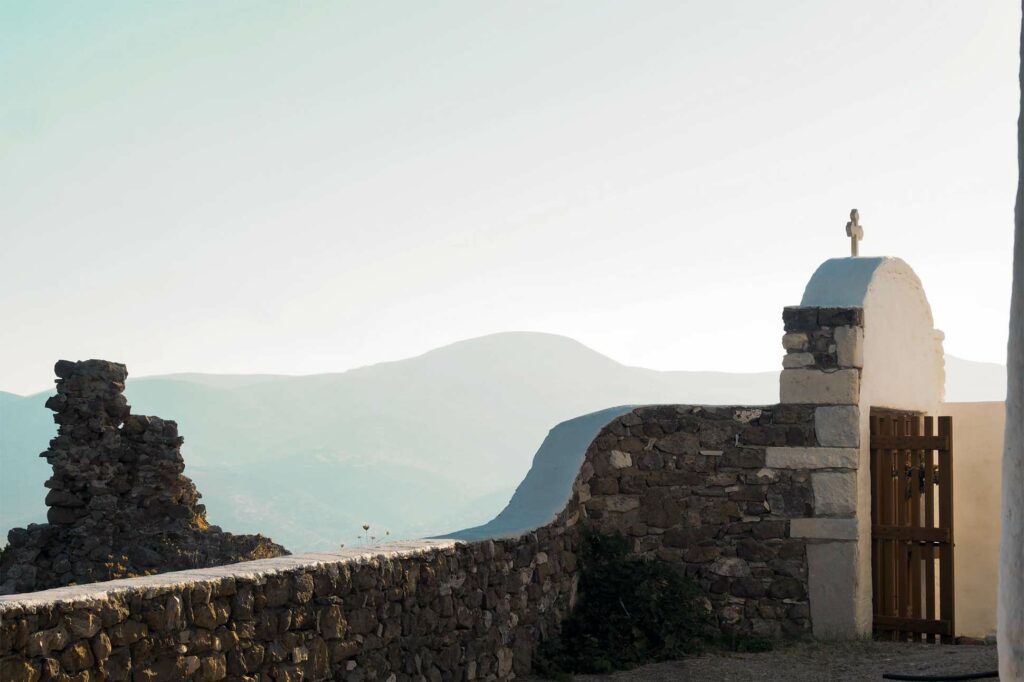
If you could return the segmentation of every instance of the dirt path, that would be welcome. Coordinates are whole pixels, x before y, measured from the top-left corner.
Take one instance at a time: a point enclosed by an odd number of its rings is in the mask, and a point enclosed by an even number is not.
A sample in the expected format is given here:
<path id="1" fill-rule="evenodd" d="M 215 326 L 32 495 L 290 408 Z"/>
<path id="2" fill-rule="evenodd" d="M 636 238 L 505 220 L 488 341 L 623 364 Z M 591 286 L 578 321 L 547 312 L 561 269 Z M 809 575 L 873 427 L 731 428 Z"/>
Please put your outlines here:
<path id="1" fill-rule="evenodd" d="M 996 646 L 952 646 L 858 641 L 854 642 L 799 644 L 764 653 L 750 654 L 715 654 L 677 662 L 661 663 L 611 675 L 582 675 L 574 678 L 580 682 L 605 680 L 622 682 L 694 680 L 699 681 L 759 682 L 769 680 L 792 682 L 819 682 L 835 680 L 845 682 L 880 681 L 883 673 L 892 672 L 923 675 L 980 672 L 997 669 Z"/>

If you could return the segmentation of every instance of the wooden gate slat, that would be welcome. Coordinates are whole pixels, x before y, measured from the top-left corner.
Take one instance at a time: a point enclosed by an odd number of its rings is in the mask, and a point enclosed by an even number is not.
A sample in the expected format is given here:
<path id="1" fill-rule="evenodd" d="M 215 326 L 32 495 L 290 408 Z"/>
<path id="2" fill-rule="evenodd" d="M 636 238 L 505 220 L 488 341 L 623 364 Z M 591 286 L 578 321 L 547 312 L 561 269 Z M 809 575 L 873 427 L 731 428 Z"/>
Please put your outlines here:
<path id="1" fill-rule="evenodd" d="M 952 632 L 952 628 L 949 622 L 944 620 L 906 619 L 907 618 L 885 617 L 880 616 L 875 618 L 875 626 L 878 630 L 887 631 L 914 631 L 927 634 L 932 634 L 947 635 Z"/>
<path id="2" fill-rule="evenodd" d="M 953 543 L 944 543 L 940 549 L 940 612 L 942 620 L 947 621 L 951 624 L 951 629 L 955 624 Z M 940 500 L 939 522 L 942 527 L 948 528 L 952 536 L 953 528 L 952 448 L 939 450 Z M 938 417 L 938 429 L 940 436 L 946 436 L 952 443 L 952 421 L 950 417 Z M 952 642 L 953 632 L 943 637 L 944 641 Z"/>
<path id="3" fill-rule="evenodd" d="M 879 612 L 881 616 L 896 616 L 894 606 L 893 574 L 891 542 L 885 539 L 880 539 L 881 558 L 882 570 L 879 578 L 882 589 L 882 600 Z M 891 454 L 889 450 L 884 448 L 877 451 L 879 465 L 878 472 L 882 494 L 879 524 L 893 525 L 892 504 L 892 469 Z M 881 418 L 880 423 L 880 435 L 891 435 L 893 426 L 891 419 Z"/>
<path id="4" fill-rule="evenodd" d="M 882 493 L 881 479 L 878 473 L 879 464 L 877 451 L 874 447 L 874 443 L 879 426 L 879 418 L 875 416 L 869 416 L 869 431 L 871 439 L 870 454 L 871 496 L 872 500 L 871 511 L 872 524 L 879 524 L 881 505 Z M 881 540 L 873 531 L 871 546 L 872 554 L 872 600 L 874 613 L 880 613 L 883 600 L 880 577 L 882 573 Z"/>
<path id="5" fill-rule="evenodd" d="M 936 618 L 936 596 L 935 592 L 936 584 L 935 563 L 936 559 L 934 544 L 928 543 L 925 547 L 926 560 L 925 567 L 925 618 L 933 622 Z M 933 449 L 926 449 L 925 454 L 925 519 L 924 524 L 926 529 L 935 529 L 935 511 L 934 478 L 935 474 Z M 925 417 L 924 422 L 924 435 L 931 435 L 934 431 L 933 417 Z M 935 643 L 935 635 L 940 633 L 927 632 L 927 642 Z M 952 540 L 948 537 L 945 541 Z"/>
<path id="6" fill-rule="evenodd" d="M 939 528 L 911 527 L 904 527 L 892 525 L 872 525 L 872 531 L 877 537 L 894 540 L 923 543 L 928 542 L 937 543 L 948 542 L 951 536 L 948 529 Z"/>
<path id="7" fill-rule="evenodd" d="M 893 540 L 896 550 L 896 559 L 897 585 L 896 589 L 897 605 L 897 616 L 902 619 L 910 619 L 909 573 L 907 543 L 900 540 Z M 898 483 L 895 494 L 897 513 L 897 524 L 902 527 L 909 525 L 908 503 L 906 493 L 908 486 L 906 455 L 906 449 L 896 449 L 894 453 L 897 470 L 897 479 Z M 896 436 L 907 436 L 907 423 L 905 418 L 896 418 Z M 901 629 L 897 634 L 897 639 L 902 640 L 906 639 L 908 634 Z"/>
<path id="8" fill-rule="evenodd" d="M 883 448 L 903 448 L 926 449 L 938 450 L 939 449 L 947 449 L 949 446 L 948 440 L 943 436 L 939 435 L 922 435 L 917 437 L 911 436 L 891 436 L 879 435 L 874 442 L 874 447 Z"/>
<path id="9" fill-rule="evenodd" d="M 910 457 L 910 525 L 914 531 L 920 530 L 921 522 L 921 507 L 922 495 L 921 468 L 922 450 L 914 449 L 909 451 Z M 922 601 L 921 550 L 920 543 L 916 541 L 910 541 L 910 567 L 911 617 L 916 621 L 920 621 L 922 617 Z M 910 435 L 920 438 L 922 425 L 920 417 L 914 415 L 910 420 Z M 913 631 L 913 641 L 921 641 L 921 631 Z"/>

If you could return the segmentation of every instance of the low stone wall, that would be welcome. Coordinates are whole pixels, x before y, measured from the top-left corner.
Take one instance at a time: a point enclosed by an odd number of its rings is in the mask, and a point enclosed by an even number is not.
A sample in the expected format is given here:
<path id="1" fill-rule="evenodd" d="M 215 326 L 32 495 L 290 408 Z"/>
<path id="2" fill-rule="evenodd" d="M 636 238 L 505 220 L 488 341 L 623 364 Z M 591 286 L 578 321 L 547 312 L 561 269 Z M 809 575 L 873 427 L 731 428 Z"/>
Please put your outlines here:
<path id="1" fill-rule="evenodd" d="M 824 467 L 845 465 L 839 449 L 818 447 L 815 405 L 781 405 L 770 407 L 641 407 L 612 420 L 589 446 L 567 506 L 550 525 L 516 538 L 475 542 L 427 541 L 332 553 L 303 555 L 0 597 L 0 679 L 156 680 L 187 679 L 509 679 L 529 671 L 537 642 L 556 633 L 575 600 L 578 577 L 577 554 L 583 527 L 632 537 L 635 554 L 670 561 L 695 578 L 707 593 L 707 606 L 723 633 L 795 638 L 811 633 L 807 555 L 816 540 L 808 530 L 829 492 L 820 492 L 813 479 Z"/>
<path id="2" fill-rule="evenodd" d="M 76 587 L 5 598 L 0 607 L 0 677 L 3 681 L 66 680 L 286 680 L 450 680 L 507 679 L 528 672 L 537 640 L 552 633 L 568 612 L 576 591 L 575 533 L 544 529 L 515 540 L 478 542 L 471 545 L 448 542 L 401 543 L 366 551 L 302 555 Z"/>

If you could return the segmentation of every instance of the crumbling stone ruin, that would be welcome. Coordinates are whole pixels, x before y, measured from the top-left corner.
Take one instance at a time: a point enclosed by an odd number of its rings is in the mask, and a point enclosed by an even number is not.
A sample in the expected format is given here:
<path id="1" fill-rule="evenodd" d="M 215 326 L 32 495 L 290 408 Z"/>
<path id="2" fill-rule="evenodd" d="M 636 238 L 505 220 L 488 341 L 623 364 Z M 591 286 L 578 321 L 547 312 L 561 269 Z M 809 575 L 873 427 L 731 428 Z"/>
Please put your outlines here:
<path id="1" fill-rule="evenodd" d="M 62 586 L 281 556 L 289 552 L 262 535 L 233 535 L 209 524 L 195 484 L 182 474 L 184 465 L 176 422 L 132 414 L 123 393 L 127 371 L 125 365 L 96 359 L 78 362 L 62 360 L 55 365 L 57 393 L 46 402 L 60 428 L 47 451 L 41 454 L 52 465 L 53 474 L 47 482 L 48 523 L 12 529 L 0 558 L 0 594 L 21 593 Z"/>

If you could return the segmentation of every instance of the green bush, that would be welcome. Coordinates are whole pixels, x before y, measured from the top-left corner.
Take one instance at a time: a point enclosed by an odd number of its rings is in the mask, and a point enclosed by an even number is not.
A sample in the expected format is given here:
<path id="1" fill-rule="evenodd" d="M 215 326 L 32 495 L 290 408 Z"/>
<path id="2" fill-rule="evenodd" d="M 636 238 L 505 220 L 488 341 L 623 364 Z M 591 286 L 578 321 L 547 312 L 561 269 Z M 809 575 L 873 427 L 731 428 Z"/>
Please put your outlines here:
<path id="1" fill-rule="evenodd" d="M 551 678 L 566 679 L 573 673 L 604 673 L 658 660 L 677 659 L 700 651 L 703 638 L 709 634 L 708 618 L 698 601 L 701 593 L 697 585 L 668 563 L 629 557 L 629 544 L 625 538 L 588 532 L 584 535 L 581 552 L 579 599 L 569 619 L 563 623 L 560 636 L 542 644 L 536 660 L 536 672 Z"/>
<path id="2" fill-rule="evenodd" d="M 748 635 L 723 635 L 714 642 L 715 647 L 726 651 L 746 653 L 761 653 L 773 650 L 776 644 L 771 640 L 765 638 Z"/>

